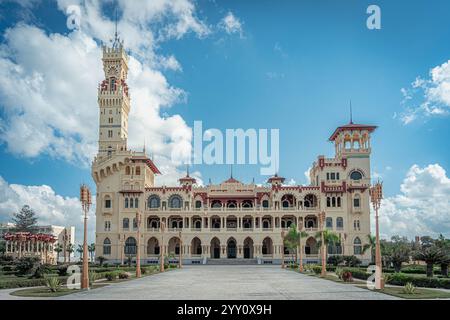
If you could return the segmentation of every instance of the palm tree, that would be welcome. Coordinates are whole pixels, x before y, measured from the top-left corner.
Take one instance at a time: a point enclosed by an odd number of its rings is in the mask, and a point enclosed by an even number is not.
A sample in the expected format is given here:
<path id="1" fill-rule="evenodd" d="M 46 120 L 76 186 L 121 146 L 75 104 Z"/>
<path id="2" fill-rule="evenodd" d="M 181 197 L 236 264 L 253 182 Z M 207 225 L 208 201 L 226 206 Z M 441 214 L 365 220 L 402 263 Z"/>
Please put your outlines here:
<path id="1" fill-rule="evenodd" d="M 63 246 L 62 245 L 58 243 L 54 248 L 54 250 L 57 254 L 57 259 L 56 261 L 58 265 L 59 262 L 60 254 L 63 250 Z"/>
<path id="2" fill-rule="evenodd" d="M 441 268 L 441 274 L 446 277 L 448 277 L 448 267 L 450 263 L 450 239 L 446 239 L 441 233 L 439 237 L 436 241 L 436 245 L 442 250 L 443 256 L 441 260 L 442 261 L 439 261 Z"/>
<path id="3" fill-rule="evenodd" d="M 433 277 L 433 270 L 434 264 L 438 263 L 443 260 L 445 255 L 444 254 L 441 248 L 440 248 L 435 244 L 430 245 L 422 246 L 420 250 L 419 250 L 414 253 L 414 258 L 415 260 L 424 261 L 426 264 L 426 271 L 427 277 Z"/>
<path id="4" fill-rule="evenodd" d="M 69 243 L 66 247 L 66 251 L 68 254 L 68 263 L 70 263 L 71 255 L 74 251 L 74 245 L 71 243 Z"/>
<path id="5" fill-rule="evenodd" d="M 335 245 L 341 242 L 338 234 L 327 229 L 326 229 L 322 231 L 318 231 L 315 235 L 316 240 L 318 241 L 317 243 L 320 248 L 322 248 L 322 232 L 323 234 L 325 249 L 325 264 L 326 266 L 327 256 L 328 254 L 327 249 L 329 245 Z"/>
<path id="6" fill-rule="evenodd" d="M 371 263 L 374 263 L 375 252 L 376 244 L 376 237 L 369 234 L 367 235 L 368 243 L 363 246 L 362 254 L 363 252 L 363 254 L 368 250 L 370 249 L 371 255 Z"/>
<path id="7" fill-rule="evenodd" d="M 94 261 L 94 258 L 93 258 L 95 250 L 95 243 L 90 243 L 92 244 L 88 245 L 88 249 L 90 256 L 90 260 L 93 261 Z"/>
<path id="8" fill-rule="evenodd" d="M 82 244 L 79 244 L 76 250 L 80 255 L 80 261 L 82 261 L 84 248 Z"/>
<path id="9" fill-rule="evenodd" d="M 287 234 L 284 238 L 284 245 L 292 251 L 295 252 L 295 261 L 297 261 L 297 250 L 299 243 L 299 234 L 296 228 L 296 224 L 291 224 L 289 230 Z"/>
<path id="10" fill-rule="evenodd" d="M 411 249 L 411 245 L 408 241 L 407 238 L 398 236 L 392 236 L 390 242 L 384 241 L 380 244 L 382 256 L 383 256 L 387 265 L 392 264 L 396 272 L 400 272 L 402 263 L 409 261 L 410 257 Z"/>

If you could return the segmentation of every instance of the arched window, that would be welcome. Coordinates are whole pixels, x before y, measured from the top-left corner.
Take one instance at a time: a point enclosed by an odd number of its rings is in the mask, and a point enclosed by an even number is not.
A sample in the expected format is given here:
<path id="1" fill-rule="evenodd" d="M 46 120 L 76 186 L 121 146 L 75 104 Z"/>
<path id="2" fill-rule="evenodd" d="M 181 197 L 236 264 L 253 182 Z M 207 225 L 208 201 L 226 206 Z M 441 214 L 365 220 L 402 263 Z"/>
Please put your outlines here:
<path id="1" fill-rule="evenodd" d="M 361 240 L 357 236 L 354 240 L 354 253 L 355 255 L 359 255 L 362 254 L 362 247 Z"/>
<path id="2" fill-rule="evenodd" d="M 140 167 L 138 166 L 137 165 L 135 173 L 136 175 L 140 175 Z"/>
<path id="3" fill-rule="evenodd" d="M 221 208 L 222 206 L 222 205 L 221 201 L 217 200 L 214 200 L 211 205 L 212 208 Z"/>
<path id="4" fill-rule="evenodd" d="M 125 174 L 128 175 L 130 175 L 130 168 L 128 165 L 125 170 Z"/>
<path id="5" fill-rule="evenodd" d="M 362 179 L 363 177 L 362 173 L 359 171 L 353 171 L 350 175 L 350 179 L 355 180 L 357 181 Z"/>
<path id="6" fill-rule="evenodd" d="M 125 198 L 124 202 L 124 206 L 125 208 L 129 208 L 129 199 L 127 198 Z"/>
<path id="7" fill-rule="evenodd" d="M 337 197 L 337 207 L 341 207 L 341 197 Z"/>
<path id="8" fill-rule="evenodd" d="M 332 207 L 336 207 L 336 198 L 334 197 L 332 197 Z"/>
<path id="9" fill-rule="evenodd" d="M 109 238 L 106 238 L 103 243 L 103 254 L 106 255 L 110 255 L 111 253 L 111 242 Z"/>
<path id="10" fill-rule="evenodd" d="M 136 239 L 132 237 L 128 237 L 125 242 L 125 246 L 124 250 L 126 255 L 132 255 L 136 254 L 137 250 L 136 251 L 137 247 L 136 244 Z"/>
<path id="11" fill-rule="evenodd" d="M 198 200 L 195 202 L 195 208 L 197 208 L 198 209 L 202 207 L 202 201 Z"/>
<path id="12" fill-rule="evenodd" d="M 123 229 L 129 229 L 129 218 L 124 218 L 123 221 Z"/>
<path id="13" fill-rule="evenodd" d="M 268 208 L 269 206 L 269 201 L 267 200 L 263 200 L 262 203 L 262 207 L 264 208 Z"/>
<path id="14" fill-rule="evenodd" d="M 326 220 L 326 228 L 332 229 L 333 227 L 333 222 L 331 217 L 327 217 Z"/>
<path id="15" fill-rule="evenodd" d="M 336 220 L 336 228 L 339 229 L 343 229 L 343 219 L 342 217 L 338 217 Z"/>
<path id="16" fill-rule="evenodd" d="M 134 199 L 132 198 L 129 199 L 130 204 L 130 208 L 134 208 Z"/>
<path id="17" fill-rule="evenodd" d="M 331 207 L 331 198 L 329 197 L 327 197 L 327 207 Z"/>
<path id="18" fill-rule="evenodd" d="M 150 195 L 147 201 L 147 204 L 148 208 L 153 209 L 159 208 L 160 206 L 160 200 L 159 196 L 155 195 Z"/>
<path id="19" fill-rule="evenodd" d="M 139 199 L 137 198 L 135 198 L 134 208 L 135 206 L 135 208 L 139 208 Z"/>
<path id="20" fill-rule="evenodd" d="M 169 199 L 169 207 L 172 208 L 181 208 L 182 206 L 182 198 L 178 195 L 172 195 Z"/>
<path id="21" fill-rule="evenodd" d="M 110 80 L 110 91 L 115 91 L 116 84 L 116 80 L 113 76 Z"/>

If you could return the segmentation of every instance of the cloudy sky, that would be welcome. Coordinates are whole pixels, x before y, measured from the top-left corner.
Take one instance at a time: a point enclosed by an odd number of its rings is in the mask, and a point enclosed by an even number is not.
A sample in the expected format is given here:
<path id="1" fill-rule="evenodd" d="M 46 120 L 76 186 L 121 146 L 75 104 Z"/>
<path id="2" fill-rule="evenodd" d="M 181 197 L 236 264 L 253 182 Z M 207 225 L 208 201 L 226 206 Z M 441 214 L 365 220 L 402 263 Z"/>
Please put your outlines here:
<path id="1" fill-rule="evenodd" d="M 396 234 L 408 236 L 443 233 L 450 237 L 450 180 L 446 171 L 449 167 L 450 57 L 450 4 L 446 1 L 375 1 L 382 10 L 382 30 L 368 30 L 366 25 L 368 1 L 257 1 L 197 1 L 181 0 L 129 1 L 65 0 L 53 1 L 0 0 L 0 221 L 6 222 L 24 204 L 30 204 L 37 212 L 41 223 L 76 226 L 81 240 L 81 216 L 77 197 L 79 184 L 85 182 L 93 187 L 89 166 L 97 148 L 98 130 L 97 85 L 102 80 L 101 43 L 108 43 L 113 36 L 115 8 L 118 12 L 118 30 L 130 55 L 128 83 L 131 91 L 132 107 L 129 122 L 129 146 L 141 150 L 144 144 L 164 175 L 158 178 L 157 184 L 173 184 L 185 171 L 168 161 L 173 152 L 190 152 L 194 120 L 202 120 L 204 128 L 280 129 L 280 155 L 279 172 L 292 184 L 307 184 L 305 173 L 319 153 L 331 157 L 335 148 L 326 140 L 335 127 L 349 122 L 349 100 L 353 101 L 353 121 L 380 126 L 373 136 L 372 176 L 384 180 L 386 197 L 381 215 L 381 232 L 386 237 Z M 197 165 L 191 169 L 201 181 L 219 182 L 229 177 L 229 167 L 225 165 Z M 258 165 L 235 165 L 234 176 L 245 182 L 263 183 L 268 177 L 261 176 Z M 93 230 L 94 216 L 89 222 Z"/>

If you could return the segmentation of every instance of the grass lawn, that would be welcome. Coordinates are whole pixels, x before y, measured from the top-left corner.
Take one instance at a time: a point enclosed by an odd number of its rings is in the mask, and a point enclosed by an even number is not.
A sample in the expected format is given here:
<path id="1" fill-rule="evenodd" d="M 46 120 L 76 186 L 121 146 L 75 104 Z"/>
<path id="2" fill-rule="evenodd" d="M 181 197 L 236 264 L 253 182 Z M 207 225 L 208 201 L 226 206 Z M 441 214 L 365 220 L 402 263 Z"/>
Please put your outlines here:
<path id="1" fill-rule="evenodd" d="M 10 295 L 21 297 L 58 297 L 70 294 L 81 291 L 77 289 L 60 288 L 57 292 L 51 292 L 48 288 L 44 287 L 36 287 L 38 288 L 34 288 L 24 289 L 12 292 Z"/>
<path id="2" fill-rule="evenodd" d="M 413 294 L 407 294 L 403 293 L 403 287 L 386 287 L 381 290 L 375 290 L 375 291 L 394 296 L 406 299 L 444 299 L 442 298 L 450 299 L 450 292 L 445 292 L 443 291 L 424 288 L 416 288 L 416 292 Z M 363 288 L 370 290 L 365 286 L 357 286 Z"/>

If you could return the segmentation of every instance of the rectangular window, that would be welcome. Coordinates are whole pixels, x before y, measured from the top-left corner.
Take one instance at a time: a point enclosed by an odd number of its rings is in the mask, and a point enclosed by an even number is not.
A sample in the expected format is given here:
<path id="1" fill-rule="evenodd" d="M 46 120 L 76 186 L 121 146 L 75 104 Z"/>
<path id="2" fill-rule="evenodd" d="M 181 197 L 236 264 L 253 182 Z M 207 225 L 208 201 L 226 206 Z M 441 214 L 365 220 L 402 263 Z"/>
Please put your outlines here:
<path id="1" fill-rule="evenodd" d="M 110 231 L 111 225 L 110 221 L 105 221 L 105 231 Z"/>
<path id="2" fill-rule="evenodd" d="M 327 178 L 325 179 L 330 180 L 330 173 L 327 173 L 326 176 Z"/>
<path id="3" fill-rule="evenodd" d="M 113 134 L 113 131 L 112 130 L 108 130 L 108 137 L 111 138 L 112 138 Z"/>
<path id="4" fill-rule="evenodd" d="M 335 180 L 335 173 L 333 173 L 335 172 L 331 173 L 331 180 Z"/>
<path id="5" fill-rule="evenodd" d="M 354 202 L 354 206 L 355 208 L 359 208 L 360 206 L 360 199 L 358 198 L 356 198 L 352 201 Z"/>
<path id="6" fill-rule="evenodd" d="M 338 173 L 336 173 L 336 180 L 340 180 L 340 174 Z"/>
<path id="7" fill-rule="evenodd" d="M 111 200 L 110 199 L 106 199 L 105 202 L 105 208 L 111 208 Z"/>

